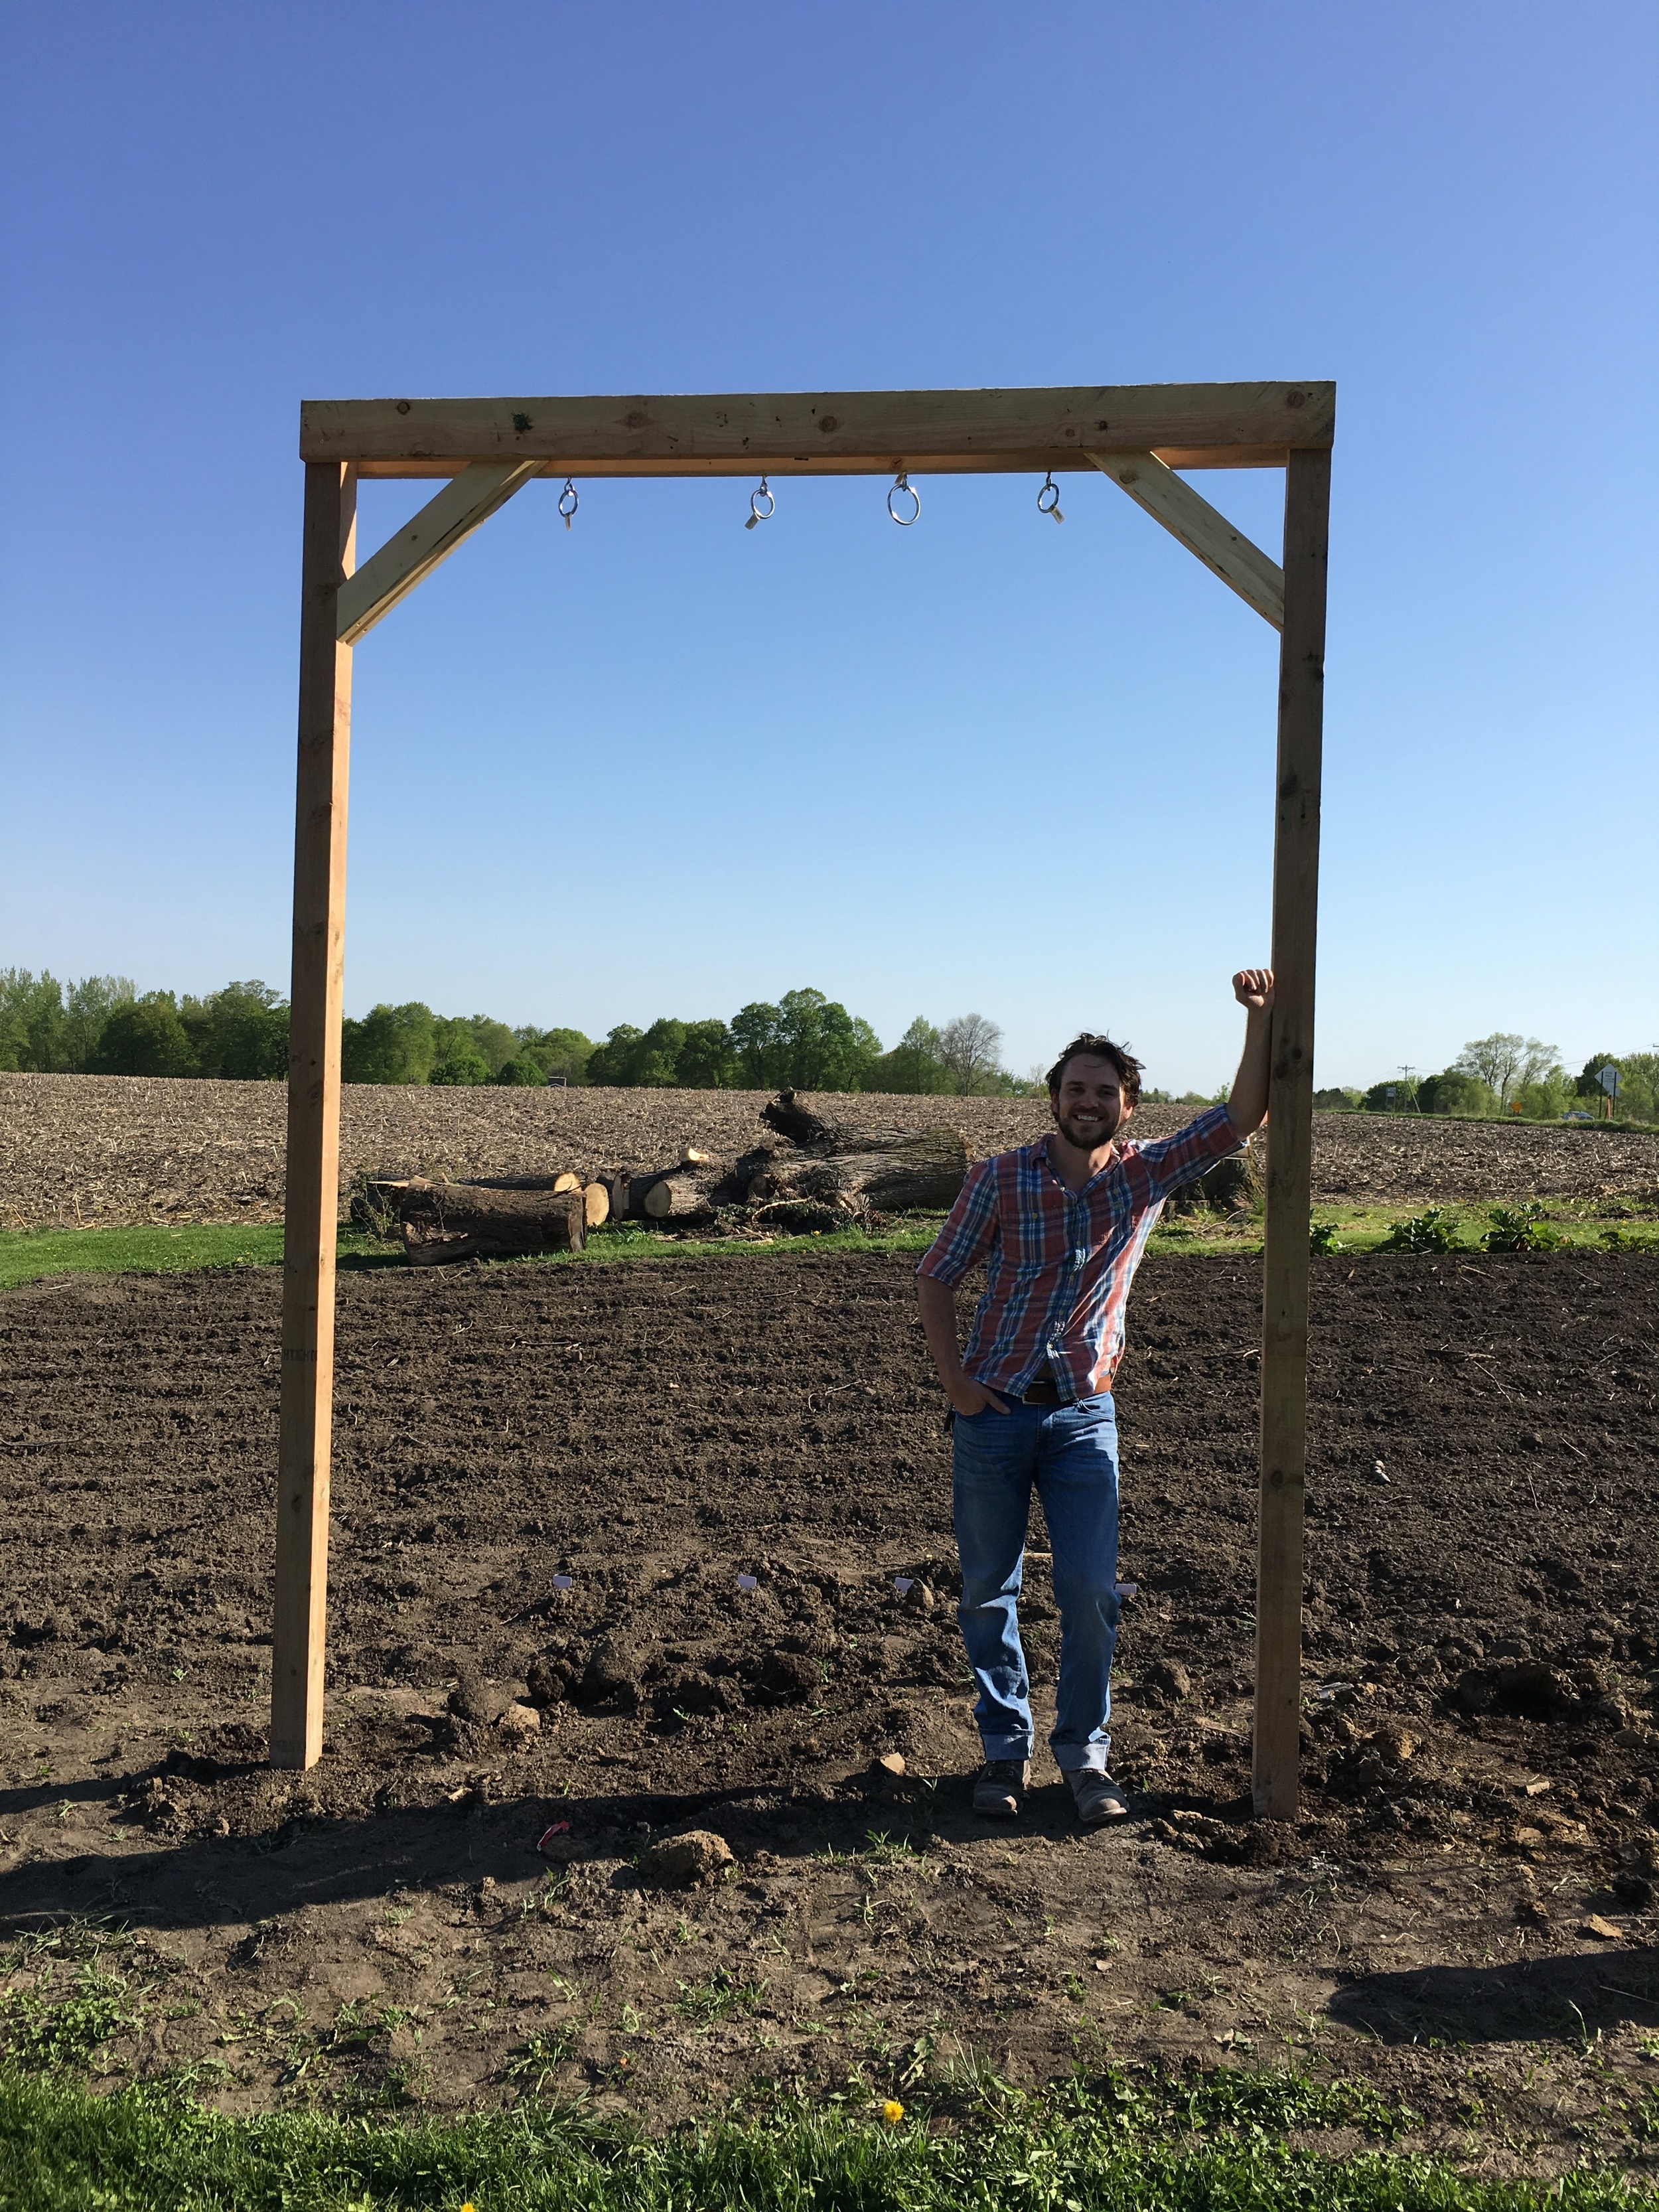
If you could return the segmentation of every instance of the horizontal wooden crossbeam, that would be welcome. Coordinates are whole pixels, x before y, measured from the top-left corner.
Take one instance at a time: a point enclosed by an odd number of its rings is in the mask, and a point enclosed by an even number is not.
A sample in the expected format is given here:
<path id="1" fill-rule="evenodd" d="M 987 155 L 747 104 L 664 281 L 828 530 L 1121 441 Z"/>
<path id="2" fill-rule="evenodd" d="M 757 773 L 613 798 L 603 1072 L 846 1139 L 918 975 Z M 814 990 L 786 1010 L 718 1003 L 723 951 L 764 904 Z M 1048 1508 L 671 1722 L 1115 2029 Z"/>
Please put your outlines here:
<path id="1" fill-rule="evenodd" d="M 992 472 L 1087 469 L 1090 452 L 1154 452 L 1170 467 L 1281 466 L 1291 447 L 1328 447 L 1334 439 L 1334 384 L 1318 381 L 877 392 L 309 401 L 302 404 L 300 453 L 305 461 L 353 463 L 363 477 L 453 477 L 472 462 L 534 461 L 542 474 L 627 477 Z"/>
<path id="2" fill-rule="evenodd" d="M 534 461 L 496 461 L 466 464 L 443 491 L 435 495 L 340 587 L 337 600 L 337 641 L 353 645 L 539 471 Z"/>
<path id="3" fill-rule="evenodd" d="M 1282 569 L 1154 453 L 1090 453 L 1085 456 L 1279 632 L 1284 628 L 1284 581 Z"/>

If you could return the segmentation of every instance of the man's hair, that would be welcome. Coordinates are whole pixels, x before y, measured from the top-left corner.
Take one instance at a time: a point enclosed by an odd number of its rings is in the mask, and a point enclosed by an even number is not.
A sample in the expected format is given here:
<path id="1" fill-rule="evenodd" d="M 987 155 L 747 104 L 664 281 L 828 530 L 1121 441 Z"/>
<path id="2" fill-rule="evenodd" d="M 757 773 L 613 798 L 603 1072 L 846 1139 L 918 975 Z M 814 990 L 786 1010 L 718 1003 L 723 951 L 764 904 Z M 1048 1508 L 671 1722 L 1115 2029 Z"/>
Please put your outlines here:
<path id="1" fill-rule="evenodd" d="M 1076 1056 L 1091 1056 L 1108 1060 L 1116 1071 L 1125 1105 L 1133 1106 L 1139 1100 L 1143 1064 L 1125 1048 L 1103 1036 L 1084 1031 L 1069 1042 L 1048 1074 L 1047 1082 L 1050 1096 L 1057 1096 L 1069 1060 Z"/>

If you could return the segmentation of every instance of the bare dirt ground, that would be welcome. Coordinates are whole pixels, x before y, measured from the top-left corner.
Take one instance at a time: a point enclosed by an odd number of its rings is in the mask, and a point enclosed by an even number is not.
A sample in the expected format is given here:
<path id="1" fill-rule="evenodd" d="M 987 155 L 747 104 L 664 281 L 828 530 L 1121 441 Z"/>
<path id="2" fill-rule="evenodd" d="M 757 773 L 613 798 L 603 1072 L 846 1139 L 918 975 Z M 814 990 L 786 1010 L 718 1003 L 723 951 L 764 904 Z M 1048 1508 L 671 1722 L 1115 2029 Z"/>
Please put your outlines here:
<path id="1" fill-rule="evenodd" d="M 281 1218 L 286 1091 L 275 1084 L 0 1073 L 0 1227 Z M 341 1191 L 358 1171 L 479 1176 L 659 1167 L 678 1158 L 685 1146 L 736 1158 L 757 1143 L 765 1093 L 349 1085 L 343 1095 Z M 1468 1123 L 1367 1115 L 1315 1116 L 1314 1195 L 1316 1202 L 1413 1203 L 1534 1196 L 1588 1198 L 1659 1193 L 1659 1134 L 1613 1133 L 1585 1127 Z M 1046 1124 L 1042 1101 L 871 1097 L 814 1102 L 837 1118 L 868 1126 L 959 1126 L 975 1157 L 1030 1140 Z M 1135 1123 L 1137 1133 L 1170 1134 L 1195 1109 L 1146 1106 Z"/>
<path id="2" fill-rule="evenodd" d="M 1293 1831 L 1254 1822 L 1247 1790 L 1258 1267 L 1242 1259 L 1152 1259 L 1139 1275 L 1121 1389 L 1127 1580 L 1114 1755 L 1138 1793 L 1129 1823 L 1084 1838 L 1047 1759 L 1012 1829 L 974 1821 L 962 1780 L 975 1754 L 954 1612 L 947 1448 L 903 1258 L 879 1252 L 575 1268 L 364 1269 L 342 1277 L 329 1748 L 306 1777 L 263 1767 L 277 1361 L 276 1271 L 41 1282 L 0 1297 L 0 1410 L 11 1520 L 0 1574 L 0 1908 L 13 2003 L 100 1989 L 125 2023 L 106 2047 L 149 2071 L 180 2066 L 228 2106 L 419 2098 L 448 2107 L 577 2089 L 661 2123 L 765 2079 L 860 2100 L 974 2059 L 1025 2083 L 1109 2057 L 1251 2064 L 1283 2059 L 1366 2076 L 1423 2115 L 1419 2139 L 1456 2150 L 1476 2111 L 1493 2167 L 1535 2172 L 1590 2154 L 1650 2160 L 1659 2063 L 1659 1741 L 1656 1736 L 1659 1261 L 1621 1255 L 1316 1261 L 1304 1819 Z M 733 1863 L 705 1887 L 653 1887 L 641 1853 L 686 1830 L 721 1837 Z M 1024 1613 L 1041 1706 L 1052 1684 L 1057 1629 L 1037 1523 Z"/>

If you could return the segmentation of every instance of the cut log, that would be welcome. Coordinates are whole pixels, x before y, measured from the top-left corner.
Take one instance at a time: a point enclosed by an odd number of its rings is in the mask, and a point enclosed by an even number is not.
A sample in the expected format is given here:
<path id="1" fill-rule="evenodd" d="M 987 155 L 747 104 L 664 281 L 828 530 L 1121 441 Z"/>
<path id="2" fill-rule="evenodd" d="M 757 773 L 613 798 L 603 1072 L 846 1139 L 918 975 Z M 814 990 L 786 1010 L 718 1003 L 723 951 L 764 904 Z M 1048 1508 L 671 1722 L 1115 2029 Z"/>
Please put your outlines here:
<path id="1" fill-rule="evenodd" d="M 594 1179 L 605 1188 L 609 1199 L 609 1218 L 619 1221 L 627 1217 L 629 1211 L 629 1178 L 626 1173 L 619 1170 L 605 1170 Z"/>
<path id="2" fill-rule="evenodd" d="M 960 1131 L 941 1127 L 904 1133 L 902 1143 L 798 1160 L 775 1159 L 749 1182 L 745 1196 L 752 1206 L 791 1198 L 813 1200 L 887 1212 L 936 1211 L 952 1205 L 965 1180 L 968 1163 L 966 1141 Z"/>
<path id="3" fill-rule="evenodd" d="M 465 1177 L 458 1179 L 468 1188 L 501 1191 L 554 1192 L 574 1187 L 580 1182 L 573 1171 L 562 1171 L 556 1175 Z"/>
<path id="4" fill-rule="evenodd" d="M 630 1174 L 627 1184 L 624 1212 L 629 1218 L 638 1219 L 653 1218 L 647 1215 L 646 1201 L 648 1194 L 660 1177 L 663 1171 Z"/>
<path id="5" fill-rule="evenodd" d="M 354 1182 L 348 1216 L 357 1225 L 372 1229 L 377 1234 L 388 1237 L 394 1232 L 398 1209 L 404 1194 L 412 1188 L 424 1188 L 423 1178 L 366 1175 Z"/>
<path id="6" fill-rule="evenodd" d="M 586 1227 L 590 1230 L 601 1226 L 609 1219 L 611 1211 L 610 1193 L 605 1182 L 595 1180 L 583 1188 L 582 1193 Z"/>
<path id="7" fill-rule="evenodd" d="M 544 1251 L 581 1251 L 586 1231 L 585 1200 L 581 1192 L 498 1191 L 465 1184 L 445 1183 L 407 1188 L 400 1196 L 397 1212 L 407 1256 L 411 1264 L 427 1264 L 477 1257 L 523 1255 Z"/>
<path id="8" fill-rule="evenodd" d="M 367 1175 L 354 1188 L 349 1218 L 388 1237 L 397 1233 L 402 1201 L 407 1193 L 437 1188 L 495 1193 L 562 1194 L 584 1190 L 583 1177 L 574 1170 L 551 1175 L 465 1178 L 455 1182 L 446 1177 L 435 1185 L 429 1178 L 418 1176 Z M 611 1212 L 618 1212 L 612 1178 L 600 1177 L 611 1196 Z"/>
<path id="9" fill-rule="evenodd" d="M 834 1160 L 842 1191 L 871 1207 L 885 1212 L 949 1209 L 961 1192 L 969 1165 L 966 1141 L 960 1131 L 939 1129 L 923 1133 L 921 1141 L 903 1150 L 854 1154 Z"/>
<path id="10" fill-rule="evenodd" d="M 629 1183 L 629 1212 L 636 1218 L 656 1221 L 687 1219 L 708 1216 L 713 1210 L 706 1188 L 693 1175 L 682 1171 L 672 1171 L 647 1177 L 633 1176 Z"/>

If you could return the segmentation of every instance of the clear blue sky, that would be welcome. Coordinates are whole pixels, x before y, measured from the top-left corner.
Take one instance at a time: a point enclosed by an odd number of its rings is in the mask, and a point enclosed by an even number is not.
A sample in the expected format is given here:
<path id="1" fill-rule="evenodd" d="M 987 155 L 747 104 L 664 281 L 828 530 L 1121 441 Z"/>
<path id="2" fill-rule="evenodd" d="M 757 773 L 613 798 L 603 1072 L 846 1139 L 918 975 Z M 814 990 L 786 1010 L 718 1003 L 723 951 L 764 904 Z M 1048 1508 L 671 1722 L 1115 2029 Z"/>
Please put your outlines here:
<path id="1" fill-rule="evenodd" d="M 234 975 L 287 982 L 302 397 L 1008 385 L 1280 377 L 1337 379 L 1318 1078 L 1329 1084 L 1442 1065 L 1469 1036 L 1518 1028 L 1582 1058 L 1659 1036 L 1655 902 L 1656 11 L 1648 4 L 1328 4 L 665 6 L 86 4 L 8 10 L 4 41 L 3 962 L 202 991 Z M 1066 480 L 1063 528 L 1037 518 L 1035 478 L 929 479 L 919 527 L 895 530 L 876 482 L 781 483 L 774 522 L 745 534 L 740 483 L 591 484 L 568 535 L 542 483 L 520 495 L 358 650 L 346 978 L 350 1011 L 387 998 L 586 1029 L 715 1012 L 811 982 L 896 1036 L 914 1013 L 990 1015 L 1022 1071 L 1084 1022 L 1127 1035 L 1169 1086 L 1216 1084 L 1237 1047 L 1227 974 L 1267 956 L 1276 641 L 1266 627 L 1105 481 Z M 1269 471 L 1196 481 L 1273 547 L 1282 478 Z M 363 553 L 426 494 L 390 484 L 364 490 Z"/>

